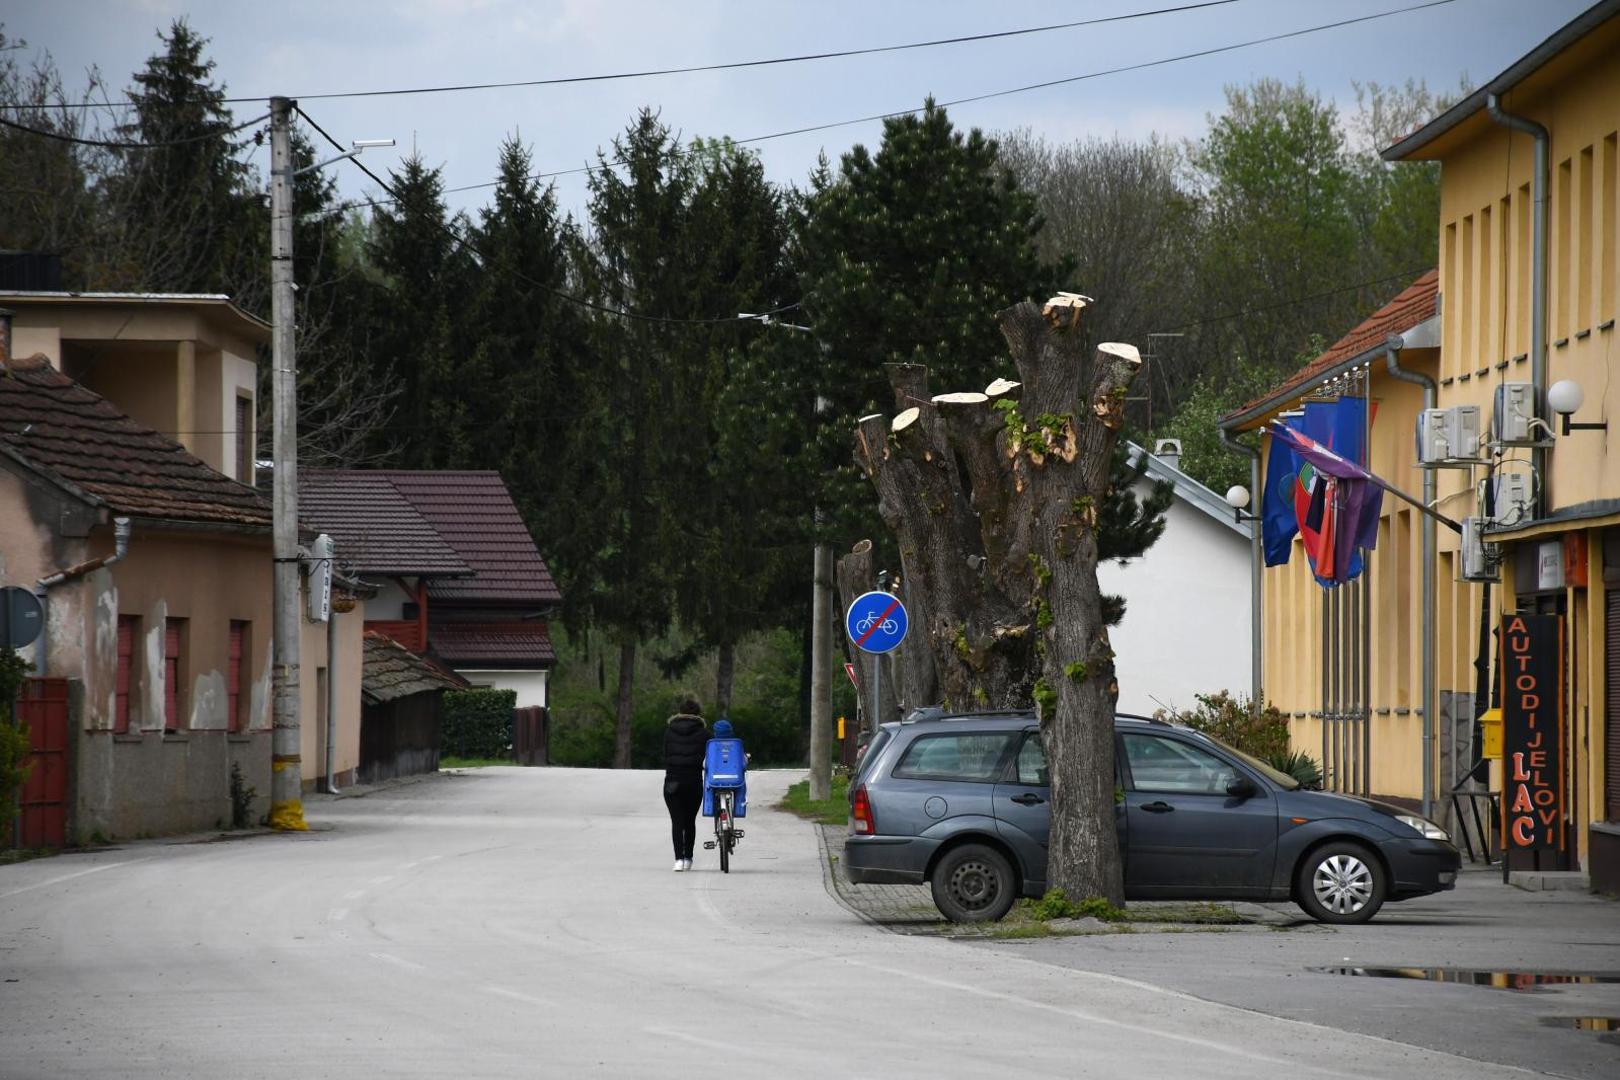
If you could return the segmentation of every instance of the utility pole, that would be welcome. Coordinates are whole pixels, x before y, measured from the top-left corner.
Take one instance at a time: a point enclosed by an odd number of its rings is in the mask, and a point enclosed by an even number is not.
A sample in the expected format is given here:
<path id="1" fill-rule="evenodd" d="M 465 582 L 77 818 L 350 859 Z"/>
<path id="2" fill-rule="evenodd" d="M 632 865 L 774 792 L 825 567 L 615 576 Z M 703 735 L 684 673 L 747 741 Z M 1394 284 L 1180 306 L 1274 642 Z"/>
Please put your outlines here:
<path id="1" fill-rule="evenodd" d="M 276 830 L 305 831 L 302 800 L 300 708 L 300 594 L 297 519 L 297 439 L 293 248 L 293 172 L 289 131 L 292 102 L 283 96 L 271 98 L 271 230 L 273 454 L 273 552 L 272 785 L 270 823 Z"/>
<path id="2" fill-rule="evenodd" d="M 814 548 L 812 628 L 810 758 L 810 799 L 815 800 L 827 799 L 830 794 L 831 766 L 831 662 L 832 604 L 831 600 L 833 561 L 830 545 L 819 541 Z"/>

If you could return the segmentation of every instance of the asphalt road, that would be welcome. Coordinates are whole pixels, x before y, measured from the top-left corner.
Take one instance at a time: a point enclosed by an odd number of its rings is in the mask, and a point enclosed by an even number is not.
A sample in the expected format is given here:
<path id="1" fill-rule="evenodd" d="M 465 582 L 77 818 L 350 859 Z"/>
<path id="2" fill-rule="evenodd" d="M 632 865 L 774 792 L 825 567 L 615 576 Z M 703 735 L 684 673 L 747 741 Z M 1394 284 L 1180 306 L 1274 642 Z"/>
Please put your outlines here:
<path id="1" fill-rule="evenodd" d="M 673 875 L 658 774 L 492 768 L 378 791 L 362 798 L 307 803 L 316 832 L 203 843 L 150 842 L 0 868 L 0 1077 L 706 1076 L 831 1077 L 1077 1076 L 1114 1077 L 1522 1077 L 1527 1074 L 1378 1036 L 1205 1000 L 1140 975 L 1069 968 L 1016 950 L 889 934 L 858 919 L 827 895 L 812 826 L 767 808 L 798 774 L 758 773 L 751 778 L 751 817 L 731 875 L 720 874 L 713 853 L 699 851 L 696 871 Z"/>

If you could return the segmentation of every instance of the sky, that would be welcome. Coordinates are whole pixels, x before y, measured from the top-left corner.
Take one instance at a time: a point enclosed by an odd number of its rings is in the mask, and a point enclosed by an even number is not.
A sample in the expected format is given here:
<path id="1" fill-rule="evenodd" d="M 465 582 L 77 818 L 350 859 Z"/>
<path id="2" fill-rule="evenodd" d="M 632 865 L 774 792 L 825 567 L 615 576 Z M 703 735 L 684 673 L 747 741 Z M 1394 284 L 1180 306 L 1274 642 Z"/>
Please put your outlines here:
<path id="1" fill-rule="evenodd" d="M 210 41 L 218 79 L 232 96 L 301 95 L 589 75 L 762 59 L 988 33 L 1151 10 L 1197 0 L 1097 0 L 1093 2 L 920 0 L 323 0 L 0 0 L 3 32 L 51 54 L 73 89 L 93 66 L 117 89 L 160 47 L 156 33 L 181 16 Z M 647 105 L 681 135 L 748 137 L 916 107 L 928 94 L 945 101 L 1160 59 L 1422 3 L 1418 0 L 1236 0 L 1220 6 L 996 40 L 773 66 L 566 85 L 301 101 L 308 113 L 340 140 L 395 137 L 398 147 L 364 154 L 374 171 L 396 168 L 413 147 L 452 189 L 493 179 L 501 140 L 514 134 L 531 147 L 537 171 L 580 169 Z M 1432 89 L 1453 89 L 1464 75 L 1477 84 L 1498 73 L 1588 6 L 1587 0 L 1454 0 L 1443 5 L 1253 47 L 952 107 L 955 122 L 993 132 L 1025 127 L 1052 140 L 1110 136 L 1196 138 L 1223 105 L 1223 87 L 1268 76 L 1304 84 L 1348 110 L 1354 107 L 1353 83 L 1425 80 Z M 823 151 L 834 161 L 856 143 L 878 144 L 882 123 L 869 122 L 765 141 L 757 145 L 771 180 L 802 184 Z M 560 205 L 579 216 L 586 201 L 585 176 L 576 173 L 555 178 Z M 345 199 L 378 195 L 378 188 L 354 167 L 340 164 L 335 178 Z M 487 188 L 448 194 L 451 208 L 475 212 L 490 195 Z M 239 119 L 252 119 L 264 106 L 234 105 Z"/>

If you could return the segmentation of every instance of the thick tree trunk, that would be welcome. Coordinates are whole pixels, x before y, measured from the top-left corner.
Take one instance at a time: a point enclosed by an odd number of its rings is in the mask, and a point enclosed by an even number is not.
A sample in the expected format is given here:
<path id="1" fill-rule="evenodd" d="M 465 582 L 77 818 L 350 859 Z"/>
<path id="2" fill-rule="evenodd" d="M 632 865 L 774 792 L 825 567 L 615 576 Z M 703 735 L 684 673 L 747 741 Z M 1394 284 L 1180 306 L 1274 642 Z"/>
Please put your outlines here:
<path id="1" fill-rule="evenodd" d="M 632 715 L 634 672 L 637 647 L 635 641 L 621 643 L 620 651 L 616 711 L 614 767 L 624 769 L 631 768 L 631 723 Z"/>
<path id="2" fill-rule="evenodd" d="M 717 650 L 716 695 L 712 715 L 717 718 L 728 717 L 731 706 L 735 674 L 736 646 L 731 641 L 720 645 Z"/>
<path id="3" fill-rule="evenodd" d="M 927 636 L 945 703 L 952 708 L 1037 708 L 1053 779 L 1049 881 L 1075 897 L 1099 896 L 1122 903 L 1122 880 L 1114 821 L 1113 713 L 1117 687 L 1096 576 L 1098 509 L 1107 493 L 1110 459 L 1128 388 L 1141 362 L 1130 345 L 1105 344 L 1088 358 L 1078 326 L 1082 298 L 1061 295 L 1044 307 L 1020 304 L 998 315 L 1021 381 L 998 379 L 980 392 L 929 395 L 926 369 L 916 365 L 892 365 L 889 376 L 901 411 L 893 420 L 871 415 L 858 422 L 854 456 L 878 492 L 880 512 L 900 543 L 905 589 L 927 605 L 913 625 Z"/>

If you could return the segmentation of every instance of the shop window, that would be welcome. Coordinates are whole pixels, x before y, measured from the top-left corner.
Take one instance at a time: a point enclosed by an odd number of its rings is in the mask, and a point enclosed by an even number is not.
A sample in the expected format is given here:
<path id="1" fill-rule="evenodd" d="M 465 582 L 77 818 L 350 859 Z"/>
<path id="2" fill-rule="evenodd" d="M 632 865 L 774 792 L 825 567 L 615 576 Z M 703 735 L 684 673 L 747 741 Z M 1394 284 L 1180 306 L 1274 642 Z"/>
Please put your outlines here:
<path id="1" fill-rule="evenodd" d="M 114 722 L 114 732 L 120 734 L 127 733 L 132 727 L 132 700 L 137 682 L 136 656 L 140 633 L 140 618 L 134 615 L 119 615 L 117 626 L 117 655 Z"/>
<path id="2" fill-rule="evenodd" d="M 187 620 L 182 618 L 168 618 L 165 623 L 164 656 L 164 728 L 166 732 L 180 731 L 185 727 L 184 719 L 187 702 L 183 684 L 187 673 L 186 654 Z"/>

